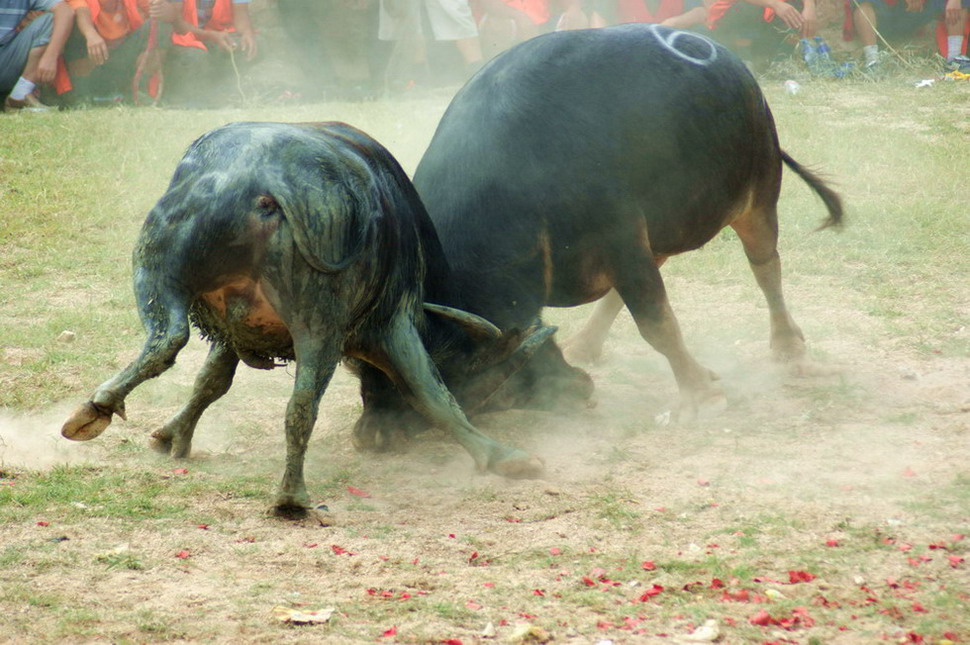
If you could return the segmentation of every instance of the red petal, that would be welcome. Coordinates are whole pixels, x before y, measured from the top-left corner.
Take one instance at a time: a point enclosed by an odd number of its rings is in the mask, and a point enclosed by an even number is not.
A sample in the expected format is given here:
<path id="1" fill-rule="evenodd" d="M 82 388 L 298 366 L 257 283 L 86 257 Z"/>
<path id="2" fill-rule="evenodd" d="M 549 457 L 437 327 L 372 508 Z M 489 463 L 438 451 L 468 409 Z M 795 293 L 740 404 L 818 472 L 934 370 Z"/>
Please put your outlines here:
<path id="1" fill-rule="evenodd" d="M 656 569 L 656 565 L 655 565 L 654 561 L 643 561 L 641 565 L 642 569 L 648 571 L 652 571 Z"/>
<path id="2" fill-rule="evenodd" d="M 465 607 L 470 610 L 479 610 L 483 607 L 481 605 L 472 601 L 468 601 L 467 603 L 466 601 Z"/>
<path id="3" fill-rule="evenodd" d="M 208 530 L 209 529 L 209 525 L 205 524 L 201 524 L 197 525 L 197 528 L 204 530 Z"/>
<path id="4" fill-rule="evenodd" d="M 902 475 L 905 477 L 911 478 L 916 476 L 916 472 L 914 471 L 909 467 L 908 467 L 903 471 Z"/>
<path id="5" fill-rule="evenodd" d="M 370 494 L 360 489 L 353 486 L 348 485 L 346 488 L 349 493 L 356 496 L 364 498 L 370 498 L 371 496 Z"/>
<path id="6" fill-rule="evenodd" d="M 185 475 L 189 473 L 188 469 L 184 468 L 177 468 L 172 471 L 174 474 L 179 475 Z"/>
<path id="7" fill-rule="evenodd" d="M 397 635 L 397 631 L 396 626 L 392 626 L 392 627 L 384 631 L 382 635 L 384 637 L 389 637 Z"/>
<path id="8" fill-rule="evenodd" d="M 810 582 L 816 578 L 815 575 L 806 571 L 789 571 L 789 583 L 793 584 L 805 582 Z"/>
<path id="9" fill-rule="evenodd" d="M 557 547 L 551 547 L 549 551 L 550 555 L 557 556 L 562 554 L 561 549 Z"/>
<path id="10" fill-rule="evenodd" d="M 966 560 L 962 557 L 954 555 L 948 555 L 947 558 L 949 562 L 951 567 L 956 568 Z"/>
<path id="11" fill-rule="evenodd" d="M 36 522 L 37 527 L 38 526 L 45 527 L 49 526 L 50 523 L 47 521 L 40 521 Z"/>
<path id="12" fill-rule="evenodd" d="M 190 557 L 190 553 L 185 550 L 184 550 L 177 552 L 176 557 L 182 559 L 186 559 Z"/>
<path id="13" fill-rule="evenodd" d="M 839 540 L 835 539 L 829 539 L 825 541 L 825 546 L 830 547 L 836 547 L 840 546 Z"/>
<path id="14" fill-rule="evenodd" d="M 749 618 L 749 623 L 754 624 L 752 625 L 766 626 L 777 623 L 766 610 L 761 610 Z"/>
<path id="15" fill-rule="evenodd" d="M 544 591 L 541 589 L 534 589 L 532 593 L 536 596 L 544 597 L 545 595 Z"/>

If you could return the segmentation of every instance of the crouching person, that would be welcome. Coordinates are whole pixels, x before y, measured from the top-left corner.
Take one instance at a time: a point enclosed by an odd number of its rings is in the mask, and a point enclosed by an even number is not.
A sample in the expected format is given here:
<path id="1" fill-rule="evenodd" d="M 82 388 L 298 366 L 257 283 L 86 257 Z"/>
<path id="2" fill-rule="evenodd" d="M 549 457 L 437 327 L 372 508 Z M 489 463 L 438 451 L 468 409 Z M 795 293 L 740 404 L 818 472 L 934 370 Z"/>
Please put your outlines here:
<path id="1" fill-rule="evenodd" d="M 14 112 L 25 110 L 40 111 L 48 109 L 36 96 L 35 91 L 38 85 L 51 82 L 55 79 L 59 58 L 72 29 L 74 16 L 72 9 L 63 0 L 3 0 L 0 4 L 4 9 L 0 13 L 0 95 L 8 94 L 4 102 L 4 112 Z"/>

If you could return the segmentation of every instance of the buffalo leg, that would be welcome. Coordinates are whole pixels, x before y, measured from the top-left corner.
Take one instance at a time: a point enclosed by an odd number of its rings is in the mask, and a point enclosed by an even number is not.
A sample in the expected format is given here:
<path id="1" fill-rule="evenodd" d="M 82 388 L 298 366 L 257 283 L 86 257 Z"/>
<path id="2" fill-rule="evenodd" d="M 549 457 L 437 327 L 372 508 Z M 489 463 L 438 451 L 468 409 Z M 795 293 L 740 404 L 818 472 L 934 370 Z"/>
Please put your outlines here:
<path id="1" fill-rule="evenodd" d="M 722 390 L 715 383 L 717 375 L 700 365 L 688 352 L 682 337 L 679 325 L 668 301 L 664 284 L 657 264 L 651 257 L 644 257 L 637 264 L 640 270 L 628 270 L 617 278 L 615 287 L 635 320 L 641 335 L 651 346 L 667 358 L 677 381 L 681 398 L 679 417 L 684 421 L 693 418 L 701 411 L 723 407 L 725 401 Z"/>
<path id="2" fill-rule="evenodd" d="M 183 458 L 189 455 L 191 448 L 191 443 L 195 428 L 201 416 L 210 405 L 229 391 L 239 360 L 235 351 L 230 347 L 221 343 L 213 343 L 205 362 L 195 381 L 191 397 L 184 407 L 161 428 L 152 433 L 152 446 L 160 452 L 170 453 L 172 457 Z"/>
<path id="3" fill-rule="evenodd" d="M 386 452 L 403 450 L 410 433 L 419 429 L 427 427 L 427 421 L 404 402 L 394 384 L 385 373 L 370 364 L 363 363 L 359 368 L 363 403 L 363 412 L 355 424 L 352 436 L 353 446 L 359 451 Z"/>
<path id="4" fill-rule="evenodd" d="M 510 478 L 536 478 L 542 475 L 544 467 L 540 459 L 519 449 L 502 444 L 478 431 L 467 419 L 454 398 L 445 386 L 434 364 L 426 352 L 416 329 L 405 315 L 399 314 L 395 318 L 383 341 L 385 353 L 390 365 L 390 376 L 417 410 L 423 414 L 434 424 L 451 432 L 456 439 L 471 455 L 480 471 L 486 470 Z"/>
<path id="5" fill-rule="evenodd" d="M 567 358 L 573 361 L 591 363 L 600 359 L 610 329 L 623 307 L 623 300 L 615 289 L 611 289 L 606 295 L 597 302 L 592 313 L 581 330 L 564 344 L 564 350 Z M 655 260 L 657 268 L 661 267 L 667 258 L 659 255 Z"/>
<path id="6" fill-rule="evenodd" d="M 146 342 L 139 356 L 122 371 L 98 387 L 89 401 L 77 408 L 62 427 L 62 436 L 74 440 L 88 440 L 97 437 L 110 425 L 113 413 L 125 418 L 124 400 L 132 390 L 144 381 L 158 376 L 174 364 L 176 356 L 188 341 L 189 333 L 187 310 L 184 299 L 170 292 L 148 296 L 151 291 L 136 284 L 136 293 L 147 335 Z"/>
<path id="7" fill-rule="evenodd" d="M 297 367 L 293 392 L 287 406 L 285 420 L 286 462 L 274 509 L 275 513 L 282 516 L 302 516 L 311 505 L 305 486 L 304 469 L 305 454 L 318 414 L 320 401 L 333 375 L 341 355 L 339 340 L 311 338 L 308 333 L 304 338 L 294 338 Z"/>
<path id="8" fill-rule="evenodd" d="M 775 208 L 760 210 L 750 210 L 731 224 L 741 241 L 753 273 L 766 299 L 770 315 L 770 345 L 777 360 L 798 360 L 804 356 L 804 339 L 803 334 L 790 315 L 785 304 L 782 288 L 781 263 L 777 250 L 777 220 Z"/>

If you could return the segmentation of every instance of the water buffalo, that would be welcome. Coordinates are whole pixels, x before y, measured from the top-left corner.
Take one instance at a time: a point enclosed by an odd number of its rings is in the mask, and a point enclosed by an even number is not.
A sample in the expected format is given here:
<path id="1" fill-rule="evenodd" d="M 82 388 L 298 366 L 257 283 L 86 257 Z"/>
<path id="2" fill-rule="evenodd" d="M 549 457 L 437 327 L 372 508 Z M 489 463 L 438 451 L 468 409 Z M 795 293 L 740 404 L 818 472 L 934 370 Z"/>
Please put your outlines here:
<path id="1" fill-rule="evenodd" d="M 778 356 L 791 360 L 804 355 L 803 336 L 786 309 L 782 293 L 776 215 L 784 162 L 822 198 L 829 215 L 822 227 L 841 224 L 842 208 L 838 194 L 780 149 L 772 115 L 755 79 L 736 56 L 701 35 L 653 25 L 636 24 L 603 29 L 551 33 L 523 43 L 492 60 L 458 92 L 445 113 L 414 175 L 414 184 L 433 221 L 466 310 L 484 316 L 504 330 L 529 325 L 545 306 L 567 307 L 593 302 L 613 290 L 629 309 L 643 338 L 668 359 L 680 388 L 682 417 L 724 403 L 715 375 L 689 355 L 667 298 L 659 267 L 667 257 L 702 247 L 727 225 L 736 231 L 770 309 L 772 347 Z M 590 394 L 586 373 L 567 365 L 555 344 L 549 343 L 504 387 L 513 404 L 527 404 L 544 390 Z M 366 409 L 358 425 L 367 424 L 371 410 Z"/>
<path id="2" fill-rule="evenodd" d="M 389 153 L 373 139 L 346 124 L 236 123 L 216 129 L 196 140 L 178 165 L 168 189 L 149 214 L 133 251 L 134 289 L 147 340 L 138 358 L 96 390 L 63 426 L 62 435 L 75 441 L 95 438 L 111 423 L 113 413 L 125 417 L 124 400 L 135 386 L 169 368 L 189 338 L 190 321 L 210 340 L 211 348 L 188 403 L 153 436 L 157 447 L 179 458 L 188 455 L 194 428 L 205 408 L 229 390 L 238 362 L 269 370 L 279 360 L 296 362 L 295 384 L 285 415 L 287 462 L 274 509 L 281 514 L 300 514 L 309 504 L 302 464 L 321 398 L 340 358 L 380 371 L 404 398 L 434 424 L 449 429 L 480 467 L 508 477 L 535 477 L 542 473 L 542 460 L 484 436 L 466 420 L 421 342 L 422 333 L 439 345 L 475 344 L 474 337 L 489 337 L 491 346 L 518 344 L 500 358 L 522 365 L 521 347 L 537 347 L 552 330 L 537 329 L 503 342 L 497 329 L 483 319 L 442 306 L 423 307 L 425 272 L 447 284 L 447 269 L 431 223 L 407 176 Z M 489 371 L 490 360 L 478 354 L 479 367 L 497 384 L 505 378 Z"/>

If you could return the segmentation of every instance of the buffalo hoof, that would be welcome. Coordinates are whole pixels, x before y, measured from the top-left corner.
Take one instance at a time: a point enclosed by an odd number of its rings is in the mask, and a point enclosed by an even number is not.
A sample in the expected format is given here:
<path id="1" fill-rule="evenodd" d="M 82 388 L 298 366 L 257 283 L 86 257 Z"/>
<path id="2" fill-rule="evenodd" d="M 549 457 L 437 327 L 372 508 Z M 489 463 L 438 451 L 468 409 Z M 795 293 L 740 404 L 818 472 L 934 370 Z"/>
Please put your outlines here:
<path id="1" fill-rule="evenodd" d="M 392 422 L 388 416 L 365 414 L 356 422 L 352 435 L 352 443 L 357 452 L 405 452 L 408 441 L 408 435 L 407 430 Z"/>
<path id="2" fill-rule="evenodd" d="M 100 435 L 111 423 L 111 412 L 104 412 L 92 402 L 88 401 L 77 408 L 63 426 L 61 432 L 62 436 L 68 439 L 78 441 L 85 441 L 93 439 Z"/>
<path id="3" fill-rule="evenodd" d="M 283 519 L 294 520 L 298 520 L 305 519 L 309 514 L 310 509 L 303 506 L 284 504 L 283 505 L 277 504 L 269 509 L 270 515 Z"/>
<path id="4" fill-rule="evenodd" d="M 149 445 L 152 450 L 161 454 L 168 455 L 170 454 L 172 445 L 172 437 L 162 435 L 159 430 L 150 435 L 149 441 Z"/>
<path id="5" fill-rule="evenodd" d="M 539 479 L 545 474 L 545 463 L 541 458 L 513 448 L 501 457 L 489 463 L 488 470 L 498 475 L 511 479 Z"/>

